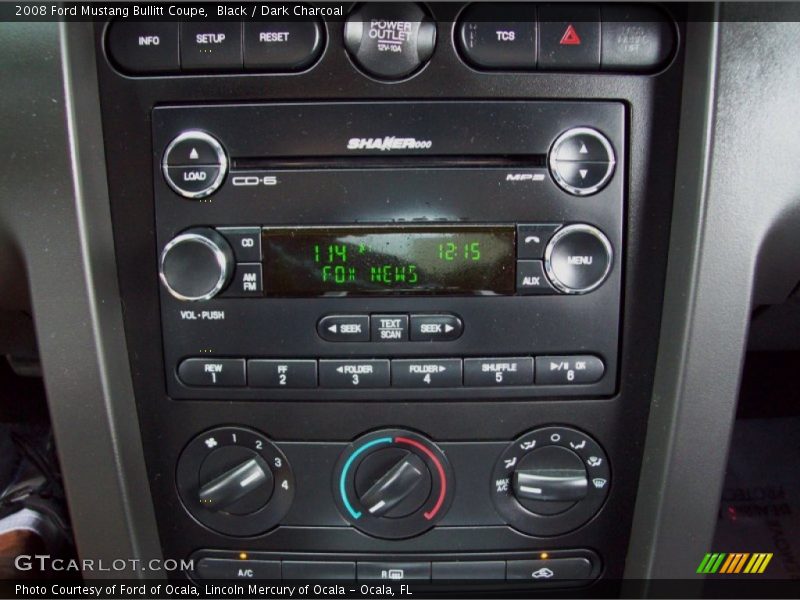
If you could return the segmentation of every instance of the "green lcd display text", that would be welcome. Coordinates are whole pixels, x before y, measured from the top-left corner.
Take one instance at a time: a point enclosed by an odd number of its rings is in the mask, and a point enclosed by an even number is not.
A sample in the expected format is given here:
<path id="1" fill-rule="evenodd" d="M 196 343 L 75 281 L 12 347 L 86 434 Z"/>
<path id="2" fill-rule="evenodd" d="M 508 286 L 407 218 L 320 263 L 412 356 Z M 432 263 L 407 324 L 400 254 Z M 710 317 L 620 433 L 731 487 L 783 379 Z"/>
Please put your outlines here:
<path id="1" fill-rule="evenodd" d="M 452 295 L 505 295 L 514 293 L 515 234 L 513 226 L 376 226 L 285 228 L 264 228 L 263 233 L 263 252 L 265 296 L 307 296 L 429 294 Z"/>

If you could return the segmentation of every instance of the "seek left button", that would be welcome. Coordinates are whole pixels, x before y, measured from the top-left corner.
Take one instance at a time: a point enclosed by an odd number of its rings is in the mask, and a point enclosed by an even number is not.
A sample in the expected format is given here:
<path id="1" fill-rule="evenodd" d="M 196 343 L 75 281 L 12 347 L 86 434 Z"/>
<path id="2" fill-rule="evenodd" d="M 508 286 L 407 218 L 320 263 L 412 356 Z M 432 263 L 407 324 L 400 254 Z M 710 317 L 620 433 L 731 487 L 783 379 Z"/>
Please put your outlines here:
<path id="1" fill-rule="evenodd" d="M 317 325 L 317 331 L 319 336 L 326 341 L 335 342 L 368 342 L 370 339 L 370 319 L 369 315 L 329 315 L 320 319 Z"/>
<path id="2" fill-rule="evenodd" d="M 246 385 L 246 368 L 244 359 L 188 358 L 181 362 L 178 368 L 178 376 L 181 382 L 188 386 L 219 387 L 242 387 Z"/>

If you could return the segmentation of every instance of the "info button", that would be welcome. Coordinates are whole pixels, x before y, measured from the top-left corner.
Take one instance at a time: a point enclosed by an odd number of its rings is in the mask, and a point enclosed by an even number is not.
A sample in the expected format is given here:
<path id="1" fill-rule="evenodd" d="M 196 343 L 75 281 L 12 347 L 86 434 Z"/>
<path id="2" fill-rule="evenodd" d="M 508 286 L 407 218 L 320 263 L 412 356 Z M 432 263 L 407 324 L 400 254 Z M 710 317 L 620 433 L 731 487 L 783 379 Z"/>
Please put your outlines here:
<path id="1" fill-rule="evenodd" d="M 324 340 L 334 342 L 368 342 L 370 339 L 370 317 L 367 315 L 331 315 L 323 317 L 318 323 L 317 328 L 318 335 Z"/>

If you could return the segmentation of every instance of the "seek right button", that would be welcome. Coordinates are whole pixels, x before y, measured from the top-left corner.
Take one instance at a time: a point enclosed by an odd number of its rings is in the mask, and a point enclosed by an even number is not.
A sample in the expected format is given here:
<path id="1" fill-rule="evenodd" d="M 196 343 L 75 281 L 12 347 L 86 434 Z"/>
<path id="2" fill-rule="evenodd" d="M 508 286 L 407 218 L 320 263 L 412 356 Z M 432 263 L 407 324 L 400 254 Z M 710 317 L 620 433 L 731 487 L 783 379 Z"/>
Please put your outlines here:
<path id="1" fill-rule="evenodd" d="M 570 385 L 595 383 L 603 377 L 605 369 L 603 361 L 599 357 L 588 355 L 579 355 L 575 356 L 540 356 L 535 358 L 535 377 L 537 385 Z"/>
<path id="2" fill-rule="evenodd" d="M 452 341 L 460 337 L 463 332 L 463 324 L 460 318 L 452 314 L 412 314 L 410 318 L 410 341 L 429 341 L 433 342 L 444 341 Z"/>

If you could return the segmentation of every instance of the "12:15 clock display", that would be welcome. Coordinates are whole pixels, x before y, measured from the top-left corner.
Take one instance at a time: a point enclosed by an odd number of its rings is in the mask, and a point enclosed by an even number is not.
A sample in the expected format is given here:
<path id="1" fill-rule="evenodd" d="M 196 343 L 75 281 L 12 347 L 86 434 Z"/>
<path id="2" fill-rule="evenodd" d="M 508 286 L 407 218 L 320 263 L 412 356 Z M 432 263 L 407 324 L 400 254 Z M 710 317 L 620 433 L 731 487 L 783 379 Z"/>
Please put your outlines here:
<path id="1" fill-rule="evenodd" d="M 264 228 L 263 233 L 265 296 L 395 295 L 400 294 L 488 295 L 514 294 L 514 228 L 510 226 L 480 226 L 462 225 L 415 226 L 389 226 L 318 227 L 300 228 Z"/>

